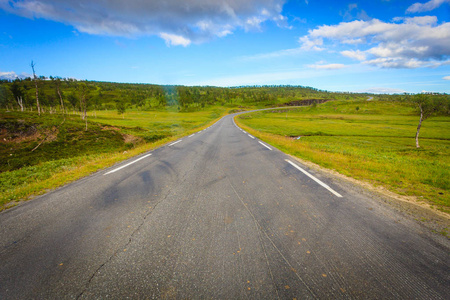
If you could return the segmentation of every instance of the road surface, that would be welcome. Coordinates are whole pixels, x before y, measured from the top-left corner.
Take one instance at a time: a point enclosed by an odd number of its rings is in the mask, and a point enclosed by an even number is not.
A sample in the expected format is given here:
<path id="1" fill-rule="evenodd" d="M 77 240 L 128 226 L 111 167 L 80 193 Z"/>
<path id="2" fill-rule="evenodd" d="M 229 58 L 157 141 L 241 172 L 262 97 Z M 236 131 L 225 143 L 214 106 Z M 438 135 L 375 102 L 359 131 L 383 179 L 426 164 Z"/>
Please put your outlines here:
<path id="1" fill-rule="evenodd" d="M 0 214 L 0 299 L 130 298 L 147 299 L 444 299 L 450 297 L 450 243 L 444 238 L 429 234 L 420 225 L 388 207 L 375 198 L 363 194 L 318 171 L 310 170 L 288 156 L 239 129 L 233 122 L 232 116 L 227 116 L 205 130 L 97 173 Z"/>

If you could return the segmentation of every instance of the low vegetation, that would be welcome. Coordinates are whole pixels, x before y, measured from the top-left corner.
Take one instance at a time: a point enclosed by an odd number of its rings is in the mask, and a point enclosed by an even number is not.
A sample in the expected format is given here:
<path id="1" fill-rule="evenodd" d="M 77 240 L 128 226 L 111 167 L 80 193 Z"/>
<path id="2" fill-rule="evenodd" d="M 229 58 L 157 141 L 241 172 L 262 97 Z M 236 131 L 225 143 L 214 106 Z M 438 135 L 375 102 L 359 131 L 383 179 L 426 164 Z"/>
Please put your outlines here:
<path id="1" fill-rule="evenodd" d="M 360 180 L 364 180 L 376 185 L 382 185 L 399 194 L 415 196 L 419 199 L 432 204 L 441 210 L 449 212 L 450 204 L 450 118 L 445 116 L 431 118 L 425 121 L 420 132 L 421 138 L 421 148 L 416 147 L 415 136 L 419 119 L 416 108 L 407 103 L 387 100 L 385 101 L 334 101 L 314 106 L 285 110 L 277 109 L 242 115 L 236 119 L 237 123 L 256 136 L 290 154 Z"/>

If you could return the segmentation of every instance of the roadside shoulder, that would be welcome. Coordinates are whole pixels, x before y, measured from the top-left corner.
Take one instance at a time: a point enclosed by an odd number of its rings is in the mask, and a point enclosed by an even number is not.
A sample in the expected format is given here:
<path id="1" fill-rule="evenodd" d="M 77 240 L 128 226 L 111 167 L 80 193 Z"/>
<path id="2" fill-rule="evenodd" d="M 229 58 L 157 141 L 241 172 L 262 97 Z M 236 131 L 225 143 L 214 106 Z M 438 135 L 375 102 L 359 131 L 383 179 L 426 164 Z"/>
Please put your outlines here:
<path id="1" fill-rule="evenodd" d="M 338 181 L 335 183 L 348 187 L 358 189 L 358 192 L 363 193 L 388 205 L 397 211 L 420 224 L 433 232 L 438 233 L 442 236 L 449 239 L 450 218 L 449 214 L 436 209 L 429 204 L 422 201 L 417 197 L 411 196 L 405 196 L 397 194 L 388 190 L 382 186 L 376 186 L 369 183 L 352 178 L 339 173 L 333 170 L 327 169 L 316 164 L 288 154 L 287 155 L 293 159 L 311 168 L 319 171 L 323 173 L 332 175 Z"/>

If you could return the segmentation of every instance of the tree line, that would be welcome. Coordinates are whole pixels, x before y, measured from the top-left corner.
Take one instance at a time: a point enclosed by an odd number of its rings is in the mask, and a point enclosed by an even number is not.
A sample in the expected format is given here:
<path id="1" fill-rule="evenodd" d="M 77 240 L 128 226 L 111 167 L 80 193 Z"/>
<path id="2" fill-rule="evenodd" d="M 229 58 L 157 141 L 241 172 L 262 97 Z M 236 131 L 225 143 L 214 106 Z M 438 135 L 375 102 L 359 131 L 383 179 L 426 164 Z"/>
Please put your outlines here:
<path id="1" fill-rule="evenodd" d="M 207 86 L 165 86 L 149 84 L 118 83 L 91 81 L 81 81 L 70 78 L 36 76 L 32 78 L 9 80 L 0 80 L 0 108 L 9 110 L 34 111 L 48 113 L 62 112 L 69 113 L 84 113 L 84 111 L 107 110 L 117 109 L 119 112 L 129 108 L 144 110 L 173 107 L 181 111 L 199 110 L 211 105 L 233 106 L 246 105 L 275 106 L 281 102 L 286 102 L 304 99 L 353 99 L 358 96 L 364 98 L 366 94 L 335 93 L 302 86 L 251 86 L 227 88 Z"/>

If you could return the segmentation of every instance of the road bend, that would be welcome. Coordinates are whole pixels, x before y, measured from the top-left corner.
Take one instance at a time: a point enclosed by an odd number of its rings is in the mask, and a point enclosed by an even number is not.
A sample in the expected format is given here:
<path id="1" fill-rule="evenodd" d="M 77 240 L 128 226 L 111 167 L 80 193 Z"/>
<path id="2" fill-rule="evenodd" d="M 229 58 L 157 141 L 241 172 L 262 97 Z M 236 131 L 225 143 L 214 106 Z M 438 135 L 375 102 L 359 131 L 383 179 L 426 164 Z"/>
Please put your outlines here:
<path id="1" fill-rule="evenodd" d="M 309 169 L 268 144 L 258 140 L 236 126 L 231 116 L 226 116 L 209 128 L 65 186 L 0 214 L 0 299 L 138 298 L 285 299 L 448 299 L 450 292 L 450 245 L 448 239 L 429 233 L 415 221 L 383 204 L 380 200 L 325 174 Z"/>

